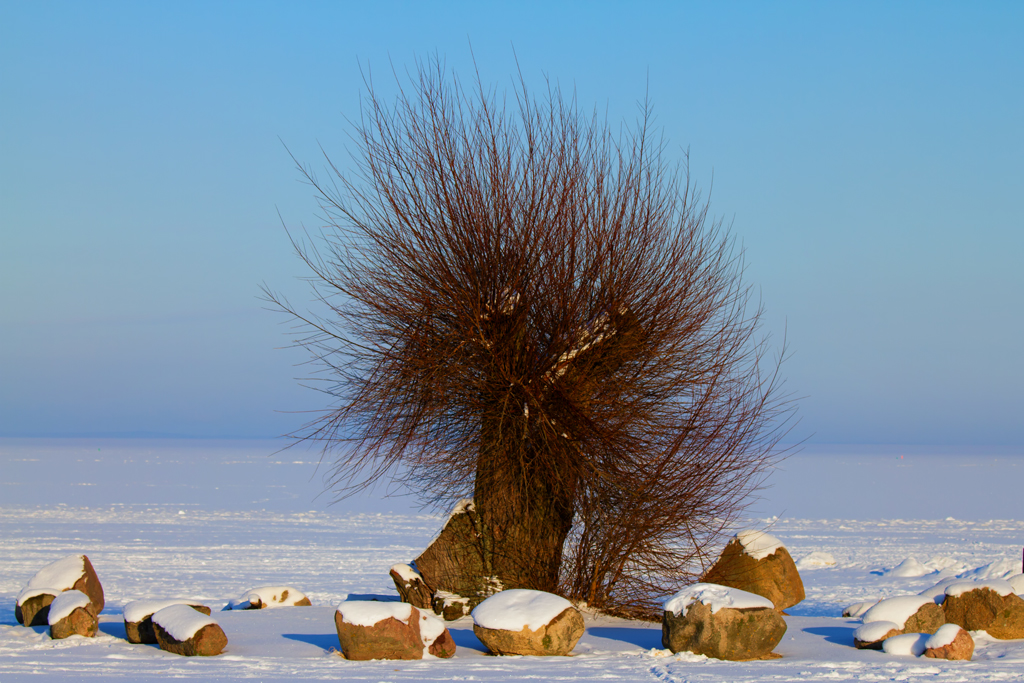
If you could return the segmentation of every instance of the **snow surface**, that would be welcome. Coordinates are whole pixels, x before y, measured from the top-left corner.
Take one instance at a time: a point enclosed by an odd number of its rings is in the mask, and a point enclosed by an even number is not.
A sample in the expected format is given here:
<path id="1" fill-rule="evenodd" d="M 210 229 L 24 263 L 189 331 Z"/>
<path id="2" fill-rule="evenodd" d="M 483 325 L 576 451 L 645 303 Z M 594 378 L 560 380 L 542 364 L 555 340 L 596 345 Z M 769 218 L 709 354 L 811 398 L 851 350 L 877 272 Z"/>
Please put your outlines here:
<path id="1" fill-rule="evenodd" d="M 271 608 L 292 606 L 308 596 L 290 586 L 278 586 L 264 586 L 251 589 L 247 591 L 240 597 L 229 602 L 226 609 L 237 610 L 247 609 L 250 605 L 261 601 L 264 608 Z"/>
<path id="2" fill-rule="evenodd" d="M 918 611 L 920 607 L 933 601 L 930 597 L 918 595 L 908 595 L 889 598 L 881 601 L 864 613 L 862 620 L 865 624 L 877 621 L 886 621 L 895 623 L 902 630 L 907 619 Z"/>
<path id="3" fill-rule="evenodd" d="M 883 650 L 886 654 L 897 655 L 920 656 L 925 652 L 927 639 L 931 638 L 929 634 L 916 633 L 900 634 L 887 639 L 883 643 Z"/>
<path id="4" fill-rule="evenodd" d="M 138 600 L 130 602 L 123 607 L 123 617 L 126 622 L 137 623 L 142 621 L 159 611 L 167 607 L 174 605 L 187 605 L 200 604 L 198 600 L 178 599 L 166 599 L 162 600 Z"/>
<path id="5" fill-rule="evenodd" d="M 854 639 L 864 642 L 875 642 L 882 638 L 888 633 L 893 630 L 901 630 L 901 626 L 889 621 L 873 621 L 875 622 L 865 623 L 855 629 L 853 635 Z"/>
<path id="6" fill-rule="evenodd" d="M 859 618 L 879 601 L 873 599 L 871 600 L 863 601 L 852 604 L 843 610 L 843 613 L 851 618 Z"/>
<path id="7" fill-rule="evenodd" d="M 762 531 L 752 530 L 746 530 L 737 533 L 735 537 L 743 547 L 746 554 L 756 560 L 762 559 L 771 555 L 784 545 L 775 537 Z"/>
<path id="8" fill-rule="evenodd" d="M 832 567 L 836 566 L 836 562 L 834 558 L 831 554 L 819 551 L 815 551 L 796 561 L 796 565 L 799 571 L 805 571 Z"/>
<path id="9" fill-rule="evenodd" d="M 536 632 L 551 622 L 554 618 L 573 605 L 566 599 L 553 594 L 535 590 L 517 589 L 509 589 L 498 593 L 489 597 L 474 608 L 471 615 L 475 624 L 483 628 L 499 630 L 521 631 L 524 627 Z"/>
<path id="10" fill-rule="evenodd" d="M 685 616 L 690 605 L 696 602 L 710 605 L 712 614 L 723 608 L 741 609 L 760 608 L 774 608 L 774 604 L 765 597 L 738 589 L 710 583 L 698 583 L 682 589 L 663 603 L 665 611 L 671 612 L 676 616 Z"/>
<path id="11" fill-rule="evenodd" d="M 926 640 L 925 645 L 926 649 L 937 649 L 951 644 L 955 639 L 961 630 L 961 627 L 955 624 L 948 623 L 939 627 L 934 634 Z"/>
<path id="12" fill-rule="evenodd" d="M 48 623 L 52 626 L 71 614 L 75 610 L 79 608 L 88 607 L 91 603 L 89 597 L 81 591 L 75 590 L 70 590 L 62 592 L 56 596 L 50 607 L 48 615 Z"/>
<path id="13" fill-rule="evenodd" d="M 62 591 L 70 589 L 82 577 L 84 569 L 84 555 L 71 555 L 51 563 L 39 570 L 28 582 L 26 588 L 56 588 Z"/>
<path id="14" fill-rule="evenodd" d="M 180 642 L 188 641 L 198 631 L 209 624 L 217 624 L 216 620 L 186 605 L 176 604 L 164 608 L 152 614 L 152 622 L 161 626 L 167 633 Z"/>
<path id="15" fill-rule="evenodd" d="M 906 558 L 899 565 L 886 572 L 894 577 L 920 577 L 934 572 L 914 558 Z"/>
<path id="16" fill-rule="evenodd" d="M 988 581 L 958 581 L 947 586 L 944 591 L 946 596 L 958 596 L 963 594 L 972 590 L 988 588 L 1002 596 L 1007 596 L 1014 593 L 1014 589 L 1009 582 L 1001 580 L 990 580 Z"/>
<path id="17" fill-rule="evenodd" d="M 408 625 L 411 615 L 411 605 L 407 603 L 366 601 L 347 601 L 341 603 L 337 608 L 337 612 L 341 615 L 344 622 L 358 626 L 370 627 L 390 617 Z"/>
<path id="18" fill-rule="evenodd" d="M 994 579 L 1006 579 L 1020 572 L 1022 564 L 1019 556 L 1012 559 L 1004 559 L 998 560 L 972 570 L 961 573 L 957 577 L 962 578 L 983 581 Z"/>

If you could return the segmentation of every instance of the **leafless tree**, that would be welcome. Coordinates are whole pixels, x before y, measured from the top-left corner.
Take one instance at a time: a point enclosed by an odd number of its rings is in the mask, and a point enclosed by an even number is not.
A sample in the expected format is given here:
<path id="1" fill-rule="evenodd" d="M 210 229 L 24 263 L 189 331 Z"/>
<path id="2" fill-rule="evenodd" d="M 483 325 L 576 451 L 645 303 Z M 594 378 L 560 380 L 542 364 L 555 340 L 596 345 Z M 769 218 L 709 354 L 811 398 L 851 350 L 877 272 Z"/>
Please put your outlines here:
<path id="1" fill-rule="evenodd" d="M 671 167 L 661 141 L 652 142 L 646 106 L 636 126 L 615 132 L 553 86 L 538 100 L 520 80 L 509 98 L 484 87 L 479 77 L 467 88 L 436 61 L 421 66 L 391 104 L 382 100 L 369 79 L 361 119 L 354 127 L 351 171 L 344 172 L 328 161 L 333 179 L 327 184 L 300 166 L 318 192 L 326 227 L 314 242 L 295 242 L 324 310 L 310 314 L 269 293 L 305 330 L 295 341 L 309 349 L 333 405 L 294 436 L 318 442 L 336 458 L 333 485 L 344 494 L 387 477 L 399 477 L 438 507 L 471 494 L 479 522 L 476 542 L 484 574 L 504 585 L 554 591 L 605 610 L 628 614 L 649 614 L 655 598 L 701 572 L 709 546 L 737 516 L 775 457 L 793 407 L 780 393 L 779 362 L 758 329 L 761 310 L 742 281 L 742 253 L 696 192 L 684 163 Z"/>

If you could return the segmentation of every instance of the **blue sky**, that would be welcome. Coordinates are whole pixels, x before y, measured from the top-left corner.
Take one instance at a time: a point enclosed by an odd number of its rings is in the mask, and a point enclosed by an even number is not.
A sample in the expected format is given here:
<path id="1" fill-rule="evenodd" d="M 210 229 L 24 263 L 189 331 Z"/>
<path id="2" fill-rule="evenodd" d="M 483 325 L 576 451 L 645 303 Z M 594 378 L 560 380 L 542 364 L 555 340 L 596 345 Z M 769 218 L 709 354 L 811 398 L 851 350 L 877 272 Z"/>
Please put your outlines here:
<path id="1" fill-rule="evenodd" d="M 1023 305 L 1024 196 L 1024 4 L 1018 3 L 274 3 L 59 3 L 0 1 L 0 436 L 119 434 L 265 437 L 293 430 L 323 398 L 295 383 L 304 354 L 289 348 L 285 319 L 262 309 L 258 286 L 264 282 L 299 303 L 310 298 L 277 212 L 290 228 L 320 227 L 311 188 L 302 184 L 281 141 L 304 163 L 321 166 L 319 144 L 338 162 L 346 162 L 347 118 L 358 116 L 363 70 L 390 93 L 392 64 L 401 72 L 435 52 L 464 77 L 471 74 L 473 53 L 484 81 L 507 88 L 518 66 L 534 88 L 547 76 L 617 121 L 633 121 L 646 91 L 672 150 L 690 150 L 691 174 L 747 250 L 747 281 L 757 287 L 766 308 L 766 328 L 778 337 L 787 329 L 792 357 L 784 367 L 789 389 L 803 397 L 796 436 L 818 443 L 1024 445 Z"/>

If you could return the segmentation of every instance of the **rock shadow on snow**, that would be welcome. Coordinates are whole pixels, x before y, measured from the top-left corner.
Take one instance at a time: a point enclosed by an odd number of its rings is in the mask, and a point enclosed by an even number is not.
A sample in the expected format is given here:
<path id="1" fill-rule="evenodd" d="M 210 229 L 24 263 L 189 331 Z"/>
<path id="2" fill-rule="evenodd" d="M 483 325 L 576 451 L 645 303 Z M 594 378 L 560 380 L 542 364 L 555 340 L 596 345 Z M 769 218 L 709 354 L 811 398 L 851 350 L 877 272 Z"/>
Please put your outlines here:
<path id="1" fill-rule="evenodd" d="M 809 627 L 802 629 L 802 632 L 818 636 L 822 636 L 826 642 L 852 647 L 854 644 L 854 635 L 855 628 L 850 626 L 823 626 L 819 627 Z"/>
<path id="2" fill-rule="evenodd" d="M 338 650 L 339 646 L 339 640 L 336 632 L 328 632 L 321 634 L 306 634 L 286 633 L 282 634 L 282 638 L 312 645 L 317 647 L 325 651 L 334 650 Z"/>

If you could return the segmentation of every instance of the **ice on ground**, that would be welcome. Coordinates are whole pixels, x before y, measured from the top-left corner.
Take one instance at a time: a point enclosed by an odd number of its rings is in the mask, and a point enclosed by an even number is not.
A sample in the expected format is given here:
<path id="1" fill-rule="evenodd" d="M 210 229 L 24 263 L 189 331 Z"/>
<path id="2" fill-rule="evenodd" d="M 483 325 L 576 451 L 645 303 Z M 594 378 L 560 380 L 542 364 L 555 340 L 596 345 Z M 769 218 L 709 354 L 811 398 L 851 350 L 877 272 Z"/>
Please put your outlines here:
<path id="1" fill-rule="evenodd" d="M 209 624 L 218 624 L 213 618 L 195 610 L 187 605 L 177 604 L 163 608 L 152 615 L 152 622 L 158 625 L 177 641 L 182 642 L 189 640 L 198 631 Z"/>
<path id="2" fill-rule="evenodd" d="M 854 639 L 865 643 L 878 641 L 891 631 L 894 630 L 898 631 L 901 630 L 901 626 L 889 621 L 876 621 L 863 624 L 856 629 L 853 635 Z"/>
<path id="3" fill-rule="evenodd" d="M 123 607 L 123 617 L 126 622 L 137 623 L 142 621 L 159 611 L 167 607 L 174 605 L 192 605 L 199 604 L 199 601 L 183 599 L 160 599 L 156 600 L 138 600 L 130 602 Z"/>
<path id="4" fill-rule="evenodd" d="M 407 625 L 411 617 L 412 604 L 396 602 L 362 601 L 344 601 L 338 606 L 336 611 L 341 614 L 343 622 L 358 626 L 370 627 L 388 618 L 393 618 Z"/>
<path id="5" fill-rule="evenodd" d="M 56 588 L 62 591 L 70 589 L 83 576 L 85 555 L 71 555 L 51 563 L 40 570 L 28 581 L 27 588 Z"/>
<path id="6" fill-rule="evenodd" d="M 930 634 L 913 633 L 899 635 L 886 639 L 883 643 L 883 651 L 888 654 L 893 655 L 899 655 L 920 656 L 925 652 L 927 640 L 931 637 Z"/>
<path id="7" fill-rule="evenodd" d="M 854 603 L 843 610 L 843 616 L 854 618 L 859 618 L 880 601 L 876 599 Z"/>
<path id="8" fill-rule="evenodd" d="M 797 561 L 796 564 L 798 570 L 803 571 L 831 567 L 836 566 L 836 562 L 833 556 L 827 552 L 815 551 Z"/>
<path id="9" fill-rule="evenodd" d="M 945 588 L 945 595 L 950 596 L 958 596 L 969 591 L 973 590 L 986 588 L 995 592 L 1002 596 L 1006 596 L 1014 593 L 1014 589 L 1009 582 L 1002 580 L 990 580 L 988 581 L 959 581 L 952 583 Z"/>
<path id="10" fill-rule="evenodd" d="M 523 589 L 509 589 L 491 596 L 479 604 L 472 613 L 474 623 L 483 628 L 498 630 L 519 631 L 527 627 L 532 631 L 538 631 L 567 609 L 572 608 L 572 603 L 561 597 L 547 592 Z"/>
<path id="11" fill-rule="evenodd" d="M 741 609 L 762 608 L 774 608 L 774 604 L 765 597 L 738 589 L 710 583 L 699 583 L 684 588 L 664 602 L 664 610 L 678 616 L 685 616 L 690 605 L 696 602 L 710 605 L 712 614 L 723 608 Z"/>
<path id="12" fill-rule="evenodd" d="M 914 614 L 924 605 L 934 601 L 930 597 L 918 595 L 912 596 L 901 596 L 889 598 L 881 601 L 867 611 L 863 616 L 862 620 L 865 624 L 877 621 L 888 621 L 897 624 L 901 630 L 904 626 L 907 619 Z"/>
<path id="13" fill-rule="evenodd" d="M 926 649 L 937 649 L 951 644 L 955 639 L 960 631 L 962 630 L 960 626 L 951 623 L 947 623 L 939 627 L 934 634 L 929 637 L 925 643 Z"/>
<path id="14" fill-rule="evenodd" d="M 977 580 L 981 581 L 992 579 L 1005 579 L 1018 573 L 1021 568 L 1021 561 L 1017 559 L 1012 560 L 1002 559 L 959 574 L 958 578 Z"/>
<path id="15" fill-rule="evenodd" d="M 773 554 L 784 545 L 777 538 L 765 532 L 754 530 L 746 530 L 738 533 L 735 537 L 743 547 L 746 554 L 756 560 L 760 560 Z"/>
<path id="16" fill-rule="evenodd" d="M 48 615 L 48 624 L 54 625 L 71 614 L 75 609 L 82 608 L 87 608 L 91 603 L 90 598 L 85 594 L 77 590 L 70 590 L 62 592 L 56 596 L 50 607 Z"/>
<path id="17" fill-rule="evenodd" d="M 887 575 L 895 577 L 910 578 L 914 578 L 924 576 L 934 572 L 915 558 L 907 558 L 894 568 L 886 571 Z"/>
<path id="18" fill-rule="evenodd" d="M 252 605 L 262 602 L 263 608 L 276 607 L 295 606 L 297 602 L 306 599 L 306 595 L 290 586 L 264 586 L 248 590 L 239 598 L 231 600 L 225 608 L 232 610 L 247 609 Z"/>
<path id="19" fill-rule="evenodd" d="M 60 589 L 48 587 L 26 587 L 17 595 L 16 603 L 19 607 L 23 605 L 25 601 L 33 597 L 44 594 L 56 596 L 63 591 Z"/>

